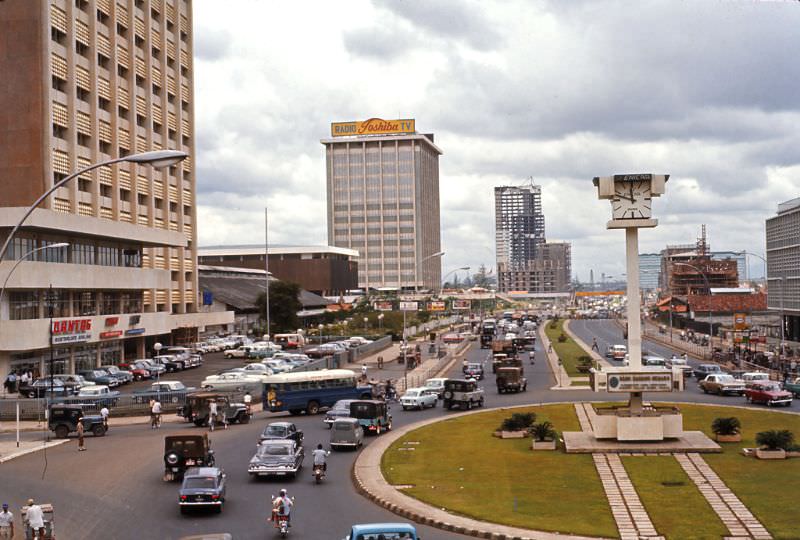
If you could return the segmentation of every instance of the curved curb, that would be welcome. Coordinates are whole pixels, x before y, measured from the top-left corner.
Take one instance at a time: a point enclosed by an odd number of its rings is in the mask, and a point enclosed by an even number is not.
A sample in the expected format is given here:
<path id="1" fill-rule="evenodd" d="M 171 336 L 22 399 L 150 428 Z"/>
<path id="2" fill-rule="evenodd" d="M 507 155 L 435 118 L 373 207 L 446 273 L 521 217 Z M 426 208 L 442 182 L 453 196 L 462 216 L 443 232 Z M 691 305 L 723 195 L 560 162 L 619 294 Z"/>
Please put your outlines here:
<path id="1" fill-rule="evenodd" d="M 536 403 L 493 408 L 452 414 L 447 416 L 419 421 L 390 432 L 378 438 L 361 451 L 356 459 L 352 469 L 352 480 L 358 492 L 373 502 L 400 516 L 421 524 L 478 538 L 497 540 L 598 540 L 602 537 L 591 537 L 532 530 L 479 521 L 474 519 L 449 513 L 445 510 L 434 507 L 402 493 L 387 483 L 381 471 L 381 458 L 390 445 L 408 432 L 430 424 L 457 417 L 497 410 L 556 404 L 570 404 L 574 402 L 554 402 L 552 403 Z"/>

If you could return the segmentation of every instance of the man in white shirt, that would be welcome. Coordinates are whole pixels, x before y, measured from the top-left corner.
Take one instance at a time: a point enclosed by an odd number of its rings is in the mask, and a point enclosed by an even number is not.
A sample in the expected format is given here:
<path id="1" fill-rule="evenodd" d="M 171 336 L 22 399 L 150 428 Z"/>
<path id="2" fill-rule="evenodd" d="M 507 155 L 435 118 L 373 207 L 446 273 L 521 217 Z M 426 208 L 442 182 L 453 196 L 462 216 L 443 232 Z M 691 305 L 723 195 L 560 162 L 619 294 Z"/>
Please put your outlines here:
<path id="1" fill-rule="evenodd" d="M 8 504 L 3 502 L 2 508 L 2 512 L 0 512 L 0 539 L 10 539 L 14 537 L 14 516 L 8 509 Z"/>
<path id="2" fill-rule="evenodd" d="M 28 506 L 26 514 L 26 518 L 28 523 L 32 529 L 37 530 L 40 538 L 44 536 L 45 530 L 43 509 L 37 504 L 35 504 L 33 499 L 28 499 Z"/>
<path id="3" fill-rule="evenodd" d="M 103 406 L 100 411 L 101 417 L 102 415 L 103 423 L 105 428 L 108 429 L 108 423 L 109 409 L 105 406 Z"/>
<path id="4" fill-rule="evenodd" d="M 210 431 L 214 431 L 214 426 L 217 419 L 218 410 L 218 406 L 216 400 L 211 400 L 209 404 L 209 421 Z"/>
<path id="5" fill-rule="evenodd" d="M 330 452 L 324 450 L 322 444 L 318 444 L 317 448 L 312 451 L 313 461 L 313 465 L 322 465 L 323 471 L 327 471 L 327 466 L 326 459 Z"/>
<path id="6" fill-rule="evenodd" d="M 154 399 L 151 411 L 151 427 L 154 429 L 160 427 L 160 418 L 162 411 L 162 409 L 160 401 Z"/>
<path id="7" fill-rule="evenodd" d="M 243 400 L 245 405 L 247 414 L 251 414 L 251 409 L 252 397 L 249 391 L 247 391 L 244 396 Z"/>

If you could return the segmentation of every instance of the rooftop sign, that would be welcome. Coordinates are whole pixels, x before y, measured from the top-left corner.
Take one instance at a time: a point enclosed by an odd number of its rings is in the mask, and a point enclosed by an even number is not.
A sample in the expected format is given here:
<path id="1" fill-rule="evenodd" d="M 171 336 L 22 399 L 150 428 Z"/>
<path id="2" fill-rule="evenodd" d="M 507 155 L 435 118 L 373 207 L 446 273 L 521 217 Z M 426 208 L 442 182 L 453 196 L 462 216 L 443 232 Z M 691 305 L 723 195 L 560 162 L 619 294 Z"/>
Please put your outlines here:
<path id="1" fill-rule="evenodd" d="M 415 119 L 404 119 L 386 120 L 378 118 L 372 118 L 364 121 L 340 122 L 331 124 L 331 137 L 370 135 L 405 134 L 411 134 L 415 133 Z"/>

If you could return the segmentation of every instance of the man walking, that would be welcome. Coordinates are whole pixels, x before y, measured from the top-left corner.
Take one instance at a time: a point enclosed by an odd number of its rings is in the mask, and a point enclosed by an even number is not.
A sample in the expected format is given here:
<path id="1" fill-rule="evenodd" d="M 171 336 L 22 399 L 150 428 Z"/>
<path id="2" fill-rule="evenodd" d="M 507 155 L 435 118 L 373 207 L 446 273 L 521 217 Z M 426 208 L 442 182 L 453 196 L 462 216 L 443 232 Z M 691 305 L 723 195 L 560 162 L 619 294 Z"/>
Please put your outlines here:
<path id="1" fill-rule="evenodd" d="M 86 449 L 84 445 L 84 437 L 85 431 L 83 421 L 83 417 L 79 417 L 77 425 L 78 443 L 78 451 L 85 451 Z"/>
<path id="2" fill-rule="evenodd" d="M 12 539 L 14 536 L 14 515 L 8 510 L 9 506 L 8 503 L 2 503 L 2 512 L 0 512 L 0 539 Z"/>
<path id="3" fill-rule="evenodd" d="M 156 399 L 152 400 L 151 415 L 151 428 L 154 429 L 160 427 L 160 418 L 162 411 L 161 403 Z"/>
<path id="4" fill-rule="evenodd" d="M 38 537 L 43 538 L 45 533 L 44 514 L 42 508 L 37 504 L 36 504 L 32 498 L 27 501 L 27 507 L 26 518 L 29 525 L 34 531 L 38 531 Z"/>
<path id="5" fill-rule="evenodd" d="M 100 412 L 103 422 L 104 427 L 107 432 L 108 428 L 108 423 L 109 409 L 105 405 L 101 408 Z"/>
<path id="6" fill-rule="evenodd" d="M 216 400 L 211 400 L 209 404 L 209 421 L 210 431 L 214 432 L 214 426 L 217 419 L 218 410 L 218 406 Z"/>
<path id="7" fill-rule="evenodd" d="M 599 354 L 599 347 L 597 343 L 596 338 L 593 337 L 593 341 L 592 344 L 591 349 L 598 352 Z"/>

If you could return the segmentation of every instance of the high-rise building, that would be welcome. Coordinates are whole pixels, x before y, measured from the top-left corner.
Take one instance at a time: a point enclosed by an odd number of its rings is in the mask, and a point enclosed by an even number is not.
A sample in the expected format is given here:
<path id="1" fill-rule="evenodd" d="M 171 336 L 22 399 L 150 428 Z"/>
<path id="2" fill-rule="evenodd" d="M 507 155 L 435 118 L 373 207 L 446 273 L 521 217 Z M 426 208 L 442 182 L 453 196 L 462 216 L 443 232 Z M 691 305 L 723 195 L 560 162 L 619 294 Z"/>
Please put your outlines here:
<path id="1" fill-rule="evenodd" d="M 661 253 L 640 253 L 638 257 L 639 259 L 639 279 L 641 288 L 647 290 L 655 290 L 659 288 L 659 279 L 661 268 Z"/>
<path id="2" fill-rule="evenodd" d="M 571 275 L 571 245 L 563 242 L 547 243 L 545 236 L 545 222 L 541 201 L 541 187 L 532 183 L 524 186 L 498 186 L 494 188 L 498 289 L 502 292 L 521 292 L 542 293 L 565 292 L 569 290 Z"/>
<path id="3" fill-rule="evenodd" d="M 157 341 L 167 344 L 193 341 L 205 326 L 232 322 L 232 314 L 200 313 L 197 288 L 192 39 L 192 16 L 190 0 L 4 0 L 0 6 L 0 71 L 4 81 L 0 98 L 0 206 L 0 239 L 5 239 L 30 205 L 61 179 L 92 164 L 149 150 L 174 149 L 189 153 L 187 160 L 163 170 L 129 163 L 100 167 L 69 182 L 38 206 L 15 237 L 0 267 L 0 281 L 9 277 L 0 308 L 0 374 L 10 369 L 46 373 L 50 366 L 48 345 L 53 344 L 55 372 L 71 372 L 142 355 Z M 61 242 L 67 247 L 47 248 Z M 20 266 L 8 277 L 17 261 Z"/>
<path id="4" fill-rule="evenodd" d="M 791 341 L 800 341 L 800 276 L 800 245 L 797 240 L 800 236 L 800 197 L 778 204 L 777 215 L 766 219 L 766 248 L 768 295 L 768 310 L 781 313 L 784 339 Z"/>
<path id="5" fill-rule="evenodd" d="M 441 260 L 437 255 L 440 251 L 439 156 L 443 153 L 434 143 L 434 135 L 416 133 L 414 120 L 390 120 L 372 119 L 362 122 L 332 123 L 331 138 L 320 140 L 326 149 L 328 245 L 358 251 L 358 286 L 366 290 L 384 287 L 438 289 L 441 284 Z"/>

